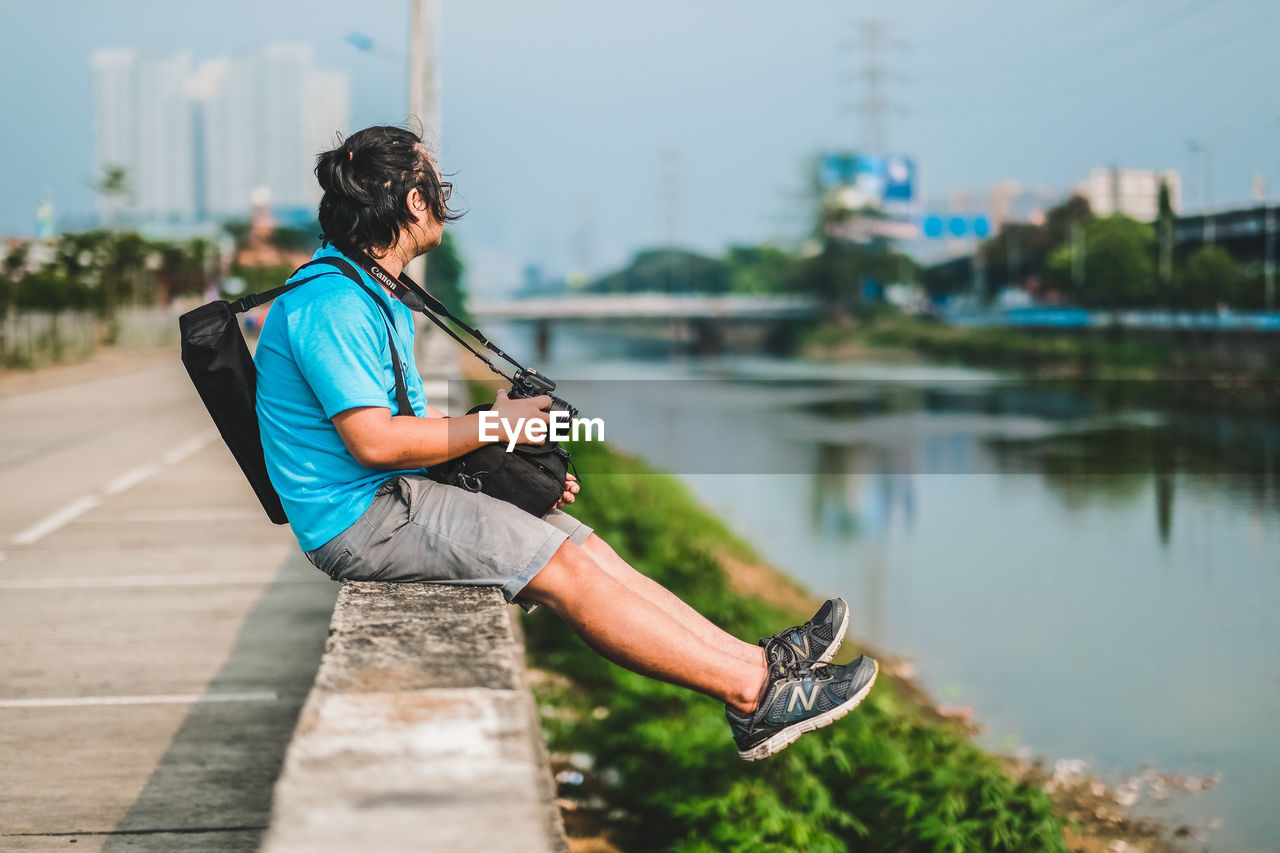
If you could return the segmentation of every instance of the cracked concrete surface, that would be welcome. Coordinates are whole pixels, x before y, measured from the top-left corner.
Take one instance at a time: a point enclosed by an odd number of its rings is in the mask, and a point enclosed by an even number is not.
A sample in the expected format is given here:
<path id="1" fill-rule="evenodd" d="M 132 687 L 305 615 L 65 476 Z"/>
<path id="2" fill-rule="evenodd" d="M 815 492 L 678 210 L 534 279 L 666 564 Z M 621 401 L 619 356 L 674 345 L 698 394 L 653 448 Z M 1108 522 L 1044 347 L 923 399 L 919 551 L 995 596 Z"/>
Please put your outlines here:
<path id="1" fill-rule="evenodd" d="M 275 808 L 264 850 L 273 853 L 373 850 L 451 850 L 471 846 L 508 851 L 567 851 L 532 696 L 523 683 L 522 643 L 497 589 L 410 584 L 343 582 L 323 661 L 298 723 L 275 794 Z"/>

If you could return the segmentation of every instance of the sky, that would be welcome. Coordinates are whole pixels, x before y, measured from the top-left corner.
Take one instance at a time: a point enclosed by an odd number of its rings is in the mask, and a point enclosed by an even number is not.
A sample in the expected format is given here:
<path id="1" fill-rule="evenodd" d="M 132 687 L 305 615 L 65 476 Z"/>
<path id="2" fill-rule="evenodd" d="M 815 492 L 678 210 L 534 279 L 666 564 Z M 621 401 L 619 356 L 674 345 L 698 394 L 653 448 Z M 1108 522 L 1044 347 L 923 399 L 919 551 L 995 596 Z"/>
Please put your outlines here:
<path id="1" fill-rule="evenodd" d="M 867 53 L 859 40 L 860 21 L 883 20 L 891 39 L 883 54 L 894 111 L 888 122 L 889 147 L 918 161 L 923 192 L 939 204 L 955 191 L 984 193 L 998 180 L 1065 194 L 1096 166 L 1172 168 L 1183 172 L 1185 207 L 1204 205 L 1203 176 L 1210 173 L 1215 207 L 1248 201 L 1258 174 L 1274 200 L 1280 191 L 1280 1 L 1266 0 L 996 0 L 887 2 L 822 0 L 656 0 L 627 4 L 557 0 L 439 0 L 442 109 L 438 156 L 468 214 L 455 228 L 473 292 L 500 293 L 518 283 L 526 264 L 538 264 L 548 275 L 612 269 L 672 233 L 680 243 L 711 254 L 736 244 L 798 242 L 807 227 L 805 162 L 820 150 L 855 148 L 867 130 L 853 110 Z M 201 4 L 181 0 L 0 0 L 6 48 L 0 55 L 0 235 L 32 233 L 37 201 L 48 192 L 61 218 L 83 217 L 93 212 L 91 51 L 122 46 L 163 54 L 187 49 L 196 61 L 274 42 L 312 42 L 320 65 L 351 75 L 353 127 L 405 121 L 408 0 L 223 0 Z M 374 39 L 374 52 L 360 52 L 346 41 L 352 31 Z M 1191 140 L 1212 143 L 1212 167 L 1188 149 Z"/>

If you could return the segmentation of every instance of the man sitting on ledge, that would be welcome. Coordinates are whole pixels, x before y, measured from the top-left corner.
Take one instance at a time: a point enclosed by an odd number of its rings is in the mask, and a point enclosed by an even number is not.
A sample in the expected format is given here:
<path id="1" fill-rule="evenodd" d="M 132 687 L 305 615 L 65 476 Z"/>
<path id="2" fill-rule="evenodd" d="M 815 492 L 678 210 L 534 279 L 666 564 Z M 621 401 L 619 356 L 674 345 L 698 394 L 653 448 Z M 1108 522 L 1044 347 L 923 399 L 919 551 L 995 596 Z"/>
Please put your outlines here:
<path id="1" fill-rule="evenodd" d="M 879 667 L 865 655 L 844 666 L 829 664 L 847 628 L 848 610 L 843 599 L 828 600 L 811 620 L 752 646 L 720 630 L 662 586 L 633 569 L 591 530 L 561 510 L 580 490 L 571 476 L 556 507 L 540 519 L 498 499 L 427 479 L 424 470 L 474 450 L 484 443 L 478 415 L 447 419 L 427 403 L 413 359 L 414 326 L 411 311 L 363 269 L 375 262 L 394 280 L 411 260 L 440 245 L 444 223 L 459 217 L 446 206 L 451 192 L 418 135 L 397 127 L 370 127 L 318 156 L 315 171 L 323 193 L 318 215 L 326 240 L 314 257 L 344 257 L 356 267 L 367 288 L 361 288 L 335 268 L 279 297 L 265 321 L 256 351 L 258 415 L 267 466 L 299 542 L 311 561 L 335 579 L 491 585 L 499 587 L 508 602 L 545 605 L 571 626 L 594 650 L 631 671 L 705 693 L 723 703 L 739 753 L 747 761 L 767 756 L 851 711 L 869 692 Z M 499 391 L 493 408 L 506 423 L 548 419 L 549 396 L 511 399 Z M 401 416 L 397 406 L 390 334 L 405 363 L 403 373 L 414 416 Z M 309 267 L 308 277 L 328 268 Z"/>

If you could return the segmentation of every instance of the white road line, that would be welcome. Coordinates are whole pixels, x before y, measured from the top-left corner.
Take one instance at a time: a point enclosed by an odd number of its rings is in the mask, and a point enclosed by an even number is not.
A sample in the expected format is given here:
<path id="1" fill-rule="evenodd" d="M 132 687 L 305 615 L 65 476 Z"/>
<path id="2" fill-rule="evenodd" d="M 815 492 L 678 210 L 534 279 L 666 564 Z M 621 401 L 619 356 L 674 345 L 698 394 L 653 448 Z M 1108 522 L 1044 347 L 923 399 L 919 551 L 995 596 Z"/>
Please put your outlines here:
<path id="1" fill-rule="evenodd" d="M 209 442 L 211 437 L 207 435 L 202 435 L 191 439 L 165 453 L 162 458 L 165 465 L 171 465 L 180 462 L 201 449 Z"/>
<path id="2" fill-rule="evenodd" d="M 116 495 L 123 492 L 160 471 L 160 467 L 152 462 L 131 469 L 108 483 L 104 489 L 105 495 Z"/>
<path id="3" fill-rule="evenodd" d="M 208 508 L 170 508 L 128 509 L 116 511 L 105 509 L 86 521 L 86 523 L 155 523 L 253 521 L 263 517 L 262 511 L 249 508 L 223 507 L 210 507 Z"/>
<path id="4" fill-rule="evenodd" d="M 14 545 L 31 545 L 50 533 L 58 529 L 99 504 L 100 500 L 93 496 L 84 496 L 69 504 L 16 535 L 13 540 Z"/>
<path id="5" fill-rule="evenodd" d="M 13 708 L 85 707 L 95 706 L 165 704 L 185 704 L 215 702 L 269 702 L 279 700 L 276 691 L 251 691 L 236 693 L 183 694 L 48 698 L 0 700 L 0 709 Z"/>
<path id="6" fill-rule="evenodd" d="M 91 509 L 99 505 L 101 501 L 99 497 L 90 495 L 78 499 L 17 534 L 12 540 L 15 545 L 31 545 Z M 108 483 L 103 492 L 109 496 L 119 494 L 158 472 L 160 468 L 154 463 L 146 463 L 128 471 Z M 206 446 L 214 437 L 215 433 L 205 433 L 193 437 L 162 455 L 162 463 L 166 465 L 177 464 Z"/>
<path id="7" fill-rule="evenodd" d="M 0 580 L 0 590 L 79 589 L 139 587 L 220 586 L 231 584 L 266 584 L 276 582 L 294 583 L 311 582 L 319 578 L 315 575 L 291 572 L 283 576 L 276 576 L 270 573 L 241 573 L 206 573 L 183 575 L 126 575 L 95 577 L 32 578 Z"/>

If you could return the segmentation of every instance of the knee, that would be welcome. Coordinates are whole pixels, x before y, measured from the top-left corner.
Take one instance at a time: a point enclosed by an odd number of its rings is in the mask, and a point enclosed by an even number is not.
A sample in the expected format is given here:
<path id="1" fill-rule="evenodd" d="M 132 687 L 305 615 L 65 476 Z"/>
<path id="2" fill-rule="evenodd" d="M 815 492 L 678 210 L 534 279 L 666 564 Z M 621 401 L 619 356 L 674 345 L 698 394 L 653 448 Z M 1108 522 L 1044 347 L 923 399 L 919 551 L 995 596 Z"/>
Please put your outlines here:
<path id="1" fill-rule="evenodd" d="M 589 588 L 610 579 L 585 549 L 565 540 L 548 562 L 526 585 L 519 595 L 555 610 L 560 610 Z"/>
<path id="2" fill-rule="evenodd" d="M 591 552 L 596 552 L 614 554 L 613 549 L 598 534 L 593 531 L 584 541 L 582 546 L 584 550 Z"/>
<path id="3" fill-rule="evenodd" d="M 612 574 L 617 575 L 616 567 L 623 562 L 609 544 L 595 533 L 593 532 L 584 541 L 581 548 L 585 553 L 597 561 L 600 566 Z"/>

